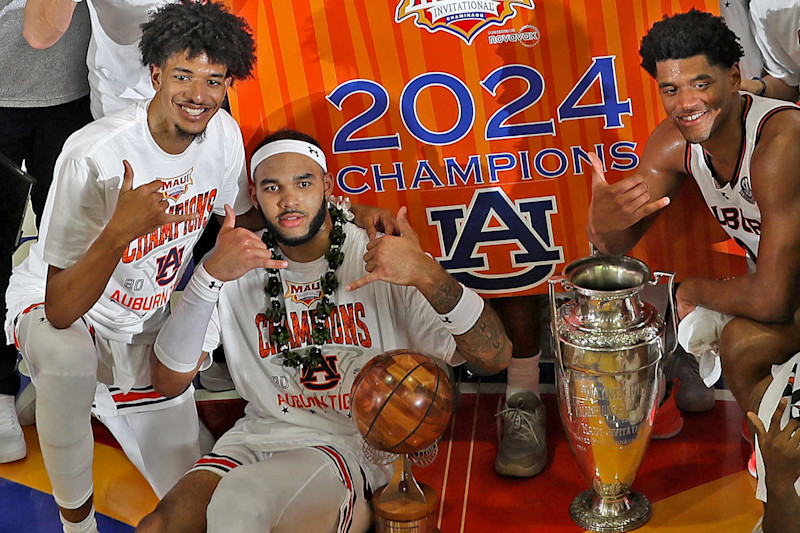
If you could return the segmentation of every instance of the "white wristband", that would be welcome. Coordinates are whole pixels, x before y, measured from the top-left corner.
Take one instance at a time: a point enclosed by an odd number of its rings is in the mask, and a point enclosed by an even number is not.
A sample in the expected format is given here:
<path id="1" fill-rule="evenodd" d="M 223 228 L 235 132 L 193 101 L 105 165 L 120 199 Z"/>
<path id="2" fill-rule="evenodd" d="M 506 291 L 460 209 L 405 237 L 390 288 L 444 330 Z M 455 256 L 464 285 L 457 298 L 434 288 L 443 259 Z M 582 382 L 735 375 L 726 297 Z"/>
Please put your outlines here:
<path id="1" fill-rule="evenodd" d="M 461 284 L 462 288 L 462 294 L 460 299 L 453 309 L 447 313 L 438 315 L 444 327 L 450 331 L 453 335 L 462 335 L 471 329 L 475 324 L 483 311 L 484 305 L 484 301 L 479 295 L 469 288 Z"/>
<path id="2" fill-rule="evenodd" d="M 187 290 L 190 285 L 194 293 L 200 298 L 208 302 L 216 303 L 219 298 L 220 292 L 224 283 L 210 275 L 206 270 L 202 263 L 196 267 L 192 276 L 187 284 Z"/>

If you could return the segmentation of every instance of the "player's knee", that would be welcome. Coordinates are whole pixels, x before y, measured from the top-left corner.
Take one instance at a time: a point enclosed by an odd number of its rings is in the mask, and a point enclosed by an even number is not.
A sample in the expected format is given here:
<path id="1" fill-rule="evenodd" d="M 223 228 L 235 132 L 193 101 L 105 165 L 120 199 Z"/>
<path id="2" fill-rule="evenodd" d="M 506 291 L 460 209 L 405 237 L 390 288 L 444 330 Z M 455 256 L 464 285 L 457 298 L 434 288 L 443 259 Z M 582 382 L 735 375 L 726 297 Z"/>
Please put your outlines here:
<path id="1" fill-rule="evenodd" d="M 748 320 L 740 318 L 733 318 L 722 330 L 719 343 L 719 349 L 723 372 L 734 374 L 738 374 L 742 369 L 751 360 L 752 342 L 754 335 L 748 333 L 751 328 L 751 324 Z"/>
<path id="2" fill-rule="evenodd" d="M 60 331 L 46 323 L 37 328 L 36 334 L 30 337 L 22 348 L 28 360 L 32 362 L 34 367 L 32 371 L 38 376 L 46 375 L 54 377 L 75 378 L 85 377 L 96 378 L 97 366 L 97 356 L 90 336 L 84 325 L 78 321 L 68 328 Z"/>
<path id="3" fill-rule="evenodd" d="M 168 513 L 161 511 L 160 506 L 150 514 L 144 517 L 139 523 L 135 530 L 135 533 L 168 533 L 172 530 L 169 529 Z"/>
<path id="4" fill-rule="evenodd" d="M 166 497 L 159 502 L 155 510 L 141 520 L 135 530 L 135 533 L 175 533 L 179 531 L 184 531 L 174 519 L 180 515 L 179 506 L 175 504 L 168 494 Z"/>
<path id="5" fill-rule="evenodd" d="M 211 523 L 220 517 L 229 516 L 235 516 L 240 524 L 260 524 L 262 528 L 272 524 L 272 519 L 275 503 L 266 497 L 254 479 L 246 474 L 245 469 L 234 469 L 223 477 L 214 492 L 208 506 L 208 518 Z"/>

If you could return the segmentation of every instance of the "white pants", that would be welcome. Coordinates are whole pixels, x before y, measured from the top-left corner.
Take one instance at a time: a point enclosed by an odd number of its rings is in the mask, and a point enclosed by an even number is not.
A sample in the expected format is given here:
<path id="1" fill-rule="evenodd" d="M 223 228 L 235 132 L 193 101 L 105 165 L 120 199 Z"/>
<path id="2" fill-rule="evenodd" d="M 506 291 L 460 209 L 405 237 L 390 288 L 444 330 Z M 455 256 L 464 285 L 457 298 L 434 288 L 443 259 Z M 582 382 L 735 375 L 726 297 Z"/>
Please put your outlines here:
<path id="1" fill-rule="evenodd" d="M 223 476 L 212 497 L 207 512 L 207 533 L 303 532 L 328 533 L 364 533 L 372 526 L 372 512 L 365 495 L 365 480 L 357 462 L 348 455 L 341 454 L 331 446 L 302 447 L 293 450 L 269 453 L 255 452 L 242 445 L 216 447 L 213 452 L 202 459 L 195 469 L 206 469 Z M 221 464 L 228 464 L 227 468 L 215 468 Z"/>
<path id="2" fill-rule="evenodd" d="M 64 329 L 56 329 L 46 320 L 43 305 L 24 312 L 18 317 L 15 331 L 20 350 L 31 372 L 31 378 L 37 389 L 36 421 L 43 458 L 51 482 L 56 503 L 63 508 L 77 508 L 86 502 L 93 492 L 92 476 L 93 442 L 90 417 L 99 378 L 106 382 L 112 381 L 113 363 L 83 318 Z M 176 400 L 154 399 L 145 406 L 128 407 L 128 414 L 106 413 L 98 417 L 110 430 L 127 455 L 148 481 L 159 498 L 172 487 L 200 456 L 197 409 L 190 393 Z M 143 368 L 143 379 L 149 379 L 149 368 Z M 140 353 L 146 350 L 134 345 L 130 350 Z"/>

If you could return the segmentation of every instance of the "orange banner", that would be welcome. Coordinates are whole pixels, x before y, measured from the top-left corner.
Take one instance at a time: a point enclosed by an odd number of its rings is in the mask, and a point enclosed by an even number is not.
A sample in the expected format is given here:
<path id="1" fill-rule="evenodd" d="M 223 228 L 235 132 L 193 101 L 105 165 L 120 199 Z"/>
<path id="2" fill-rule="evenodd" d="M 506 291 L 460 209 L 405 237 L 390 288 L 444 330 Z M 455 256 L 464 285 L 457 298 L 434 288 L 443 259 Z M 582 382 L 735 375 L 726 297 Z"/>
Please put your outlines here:
<path id="1" fill-rule="evenodd" d="M 255 79 L 236 84 L 231 95 L 231 107 L 241 126 L 249 153 L 265 134 L 286 126 L 316 136 L 327 151 L 338 193 L 356 202 L 378 205 L 394 211 L 405 204 L 424 248 L 459 280 L 488 296 L 544 292 L 544 281 L 569 261 L 590 254 L 584 230 L 590 197 L 591 168 L 586 153 L 596 151 L 604 161 L 610 182 L 635 171 L 648 134 L 664 116 L 656 85 L 639 65 L 638 46 L 642 35 L 664 15 L 695 7 L 718 12 L 717 1 L 617 0 L 371 0 L 227 0 L 235 13 L 248 19 L 257 39 L 257 70 Z M 744 269 L 742 259 L 711 245 L 727 240 L 693 186 L 687 186 L 632 253 L 654 268 L 675 270 L 681 278 L 691 274 L 718 278 Z"/>

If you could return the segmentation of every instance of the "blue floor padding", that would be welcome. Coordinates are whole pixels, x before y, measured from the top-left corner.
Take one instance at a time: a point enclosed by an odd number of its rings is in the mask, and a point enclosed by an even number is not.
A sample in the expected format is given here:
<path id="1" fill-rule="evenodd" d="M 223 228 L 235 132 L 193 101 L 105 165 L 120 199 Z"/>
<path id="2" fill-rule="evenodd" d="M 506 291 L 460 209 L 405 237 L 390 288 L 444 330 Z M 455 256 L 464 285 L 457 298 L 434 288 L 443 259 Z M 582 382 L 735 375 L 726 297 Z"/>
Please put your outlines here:
<path id="1" fill-rule="evenodd" d="M 0 533 L 62 533 L 56 505 L 52 495 L 0 478 Z M 104 533 L 132 533 L 134 528 L 114 519 L 97 513 L 98 529 Z"/>

